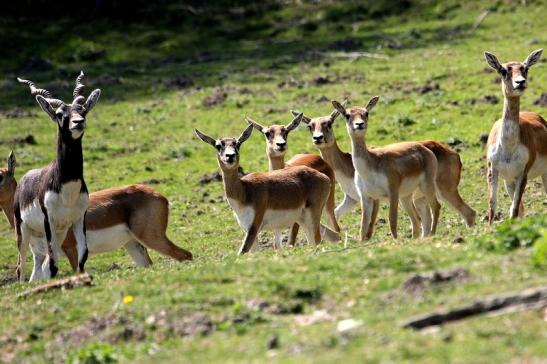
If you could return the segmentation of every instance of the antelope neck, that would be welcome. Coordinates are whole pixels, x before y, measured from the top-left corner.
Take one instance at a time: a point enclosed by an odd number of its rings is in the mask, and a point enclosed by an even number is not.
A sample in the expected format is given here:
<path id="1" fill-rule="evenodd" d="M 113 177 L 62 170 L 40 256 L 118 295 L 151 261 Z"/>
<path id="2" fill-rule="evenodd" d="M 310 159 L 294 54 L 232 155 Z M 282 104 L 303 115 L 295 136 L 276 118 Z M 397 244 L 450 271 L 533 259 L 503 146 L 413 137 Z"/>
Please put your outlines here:
<path id="1" fill-rule="evenodd" d="M 322 157 L 334 170 L 342 168 L 335 168 L 338 166 L 342 166 L 344 162 L 343 156 L 344 152 L 340 149 L 335 140 L 332 146 L 327 148 L 320 148 L 319 150 Z"/>
<path id="2" fill-rule="evenodd" d="M 242 183 L 238 173 L 238 168 L 234 168 L 230 170 L 221 169 L 222 173 L 225 193 L 227 198 L 235 199 L 243 203 L 245 199 L 245 191 Z"/>
<path id="3" fill-rule="evenodd" d="M 504 107 L 502 117 L 502 127 L 500 133 L 500 138 L 502 145 L 507 146 L 505 147 L 513 148 L 517 146 L 519 142 L 519 133 L 520 135 L 519 125 L 520 97 L 514 97 L 504 96 Z"/>
<path id="4" fill-rule="evenodd" d="M 269 170 L 271 171 L 285 168 L 284 156 L 272 156 L 268 154 L 269 164 Z"/>
<path id="5" fill-rule="evenodd" d="M 59 170 L 58 179 L 59 187 L 64 183 L 70 181 L 79 180 L 79 179 L 83 181 L 83 161 L 82 142 L 82 138 L 74 140 L 67 136 L 63 136 L 61 130 L 58 135 L 57 158 L 56 157 L 55 167 Z"/>
<path id="6" fill-rule="evenodd" d="M 361 158 L 368 166 L 370 161 L 371 156 L 367 148 L 364 136 L 351 136 L 352 153 L 353 159 Z"/>

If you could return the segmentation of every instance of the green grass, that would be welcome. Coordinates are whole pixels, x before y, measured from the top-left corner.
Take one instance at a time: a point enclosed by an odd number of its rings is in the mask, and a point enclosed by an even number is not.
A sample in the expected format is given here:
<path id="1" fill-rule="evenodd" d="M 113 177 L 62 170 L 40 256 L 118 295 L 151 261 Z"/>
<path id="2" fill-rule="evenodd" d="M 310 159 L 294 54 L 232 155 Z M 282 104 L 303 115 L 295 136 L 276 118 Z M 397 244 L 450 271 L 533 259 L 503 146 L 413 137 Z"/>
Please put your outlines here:
<path id="1" fill-rule="evenodd" d="M 27 77 L 67 98 L 80 67 L 87 73 L 86 90 L 102 88 L 101 100 L 90 114 L 84 144 L 86 182 L 91 190 L 156 179 L 154 186 L 172 202 L 168 235 L 179 245 L 192 251 L 196 260 L 182 265 L 152 252 L 153 268 L 137 269 L 123 251 L 90 257 L 86 267 L 95 277 L 95 287 L 43 293 L 21 301 L 16 295 L 34 284 L 11 283 L 17 258 L 15 242 L 6 220 L 0 223 L 0 273 L 7 282 L 0 287 L 0 361 L 31 362 L 217 362 L 410 362 L 443 363 L 543 361 L 547 359 L 547 331 L 542 312 L 532 311 L 464 320 L 433 331 L 417 332 L 401 329 L 400 322 L 413 315 L 453 307 L 473 301 L 477 297 L 538 286 L 546 282 L 545 265 L 533 264 L 534 249 L 492 250 L 480 243 L 496 229 L 479 220 L 486 214 L 487 198 L 484 151 L 479 138 L 501 114 L 502 102 L 493 105 L 469 100 L 502 93 L 481 54 L 487 49 L 503 60 L 523 60 L 532 50 L 547 45 L 547 26 L 540 15 L 547 10 L 545 2 L 500 2 L 476 31 L 471 30 L 475 18 L 492 3 L 423 2 L 402 13 L 385 17 L 349 16 L 343 6 L 302 4 L 276 8 L 266 17 L 224 24 L 235 34 L 221 34 L 218 27 L 196 35 L 183 26 L 111 25 L 101 22 L 75 25 L 75 32 L 63 33 L 63 23 L 46 26 L 41 34 L 22 27 L 5 20 L 0 26 L 19 40 L 0 63 L 4 76 L 0 83 L 2 110 L 21 108 L 37 115 L 12 120 L 0 115 L 2 155 L 13 149 L 18 159 L 17 177 L 55 158 L 55 126 L 28 96 L 28 90 L 14 82 L 15 75 Z M 411 241 L 409 219 L 401 212 L 398 241 L 391 240 L 386 222 L 379 222 L 372 241 L 357 242 L 359 214 L 356 210 L 339 221 L 348 237 L 347 248 L 327 243 L 274 252 L 268 247 L 253 255 L 235 257 L 243 234 L 224 200 L 221 183 L 199 184 L 199 177 L 217 170 L 214 150 L 193 136 L 194 127 L 215 136 L 237 136 L 245 126 L 245 113 L 263 124 L 290 121 L 289 109 L 298 109 L 310 116 L 327 115 L 332 109 L 329 102 L 316 102 L 323 94 L 329 99 L 348 97 L 353 105 L 365 104 L 373 94 L 381 97 L 369 120 L 369 143 L 376 146 L 404 140 L 434 139 L 446 142 L 459 138 L 464 169 L 460 190 L 465 200 L 479 212 L 478 226 L 468 229 L 459 216 L 443 204 L 441 225 L 435 238 Z M 462 266 L 473 275 L 469 281 L 432 287 L 418 295 L 407 294 L 398 287 L 413 273 Z M 361 42 L 360 50 L 390 55 L 388 60 L 364 58 L 355 61 L 318 55 L 311 50 L 327 50 L 329 43 L 349 37 Z M 267 170 L 263 138 L 255 134 L 241 149 L 241 163 L 246 172 Z M 530 71 L 530 88 L 522 99 L 522 108 L 545 113 L 541 106 L 532 105 L 547 85 L 546 62 L 541 62 Z M 545 192 L 537 179 L 528 183 L 524 204 L 528 215 L 545 215 L 547 211 Z M 289 153 L 316 152 L 304 127 L 290 135 Z M 21 75 L 21 63 L 33 52 L 53 66 L 45 70 L 32 69 Z M 206 108 L 200 103 L 220 86 L 229 94 L 224 104 Z M 195 327 L 198 312 L 208 316 L 215 328 L 209 332 L 183 335 Z M 107 328 L 86 336 L 81 334 L 95 318 L 113 317 Z M 84 61 L 79 53 L 83 47 L 105 49 L 105 56 L 93 62 Z M 363 325 L 348 333 L 338 333 L 336 324 L 347 317 L 362 321 Z M 328 313 L 321 322 L 302 326 L 302 317 L 322 309 Z M 334 126 L 340 146 L 349 151 L 349 140 L 342 121 Z M 249 308 L 249 300 L 263 300 L 287 313 Z M 192 78 L 194 86 L 173 88 L 167 84 L 176 76 Z M 440 89 L 422 95 L 415 90 L 430 80 L 440 83 Z M 500 187 L 499 207 L 506 218 L 510 200 Z M 38 145 L 22 145 L 11 140 L 33 134 Z M 291 77 L 303 83 L 302 87 L 278 87 Z M 279 347 L 269 351 L 267 344 L 272 335 L 278 335 Z M 318 76 L 326 76 L 333 82 L 318 86 L 312 81 Z M 210 61 L 197 61 L 195 55 L 208 50 Z M 71 275 L 67 262 L 62 263 L 60 276 Z M 387 219 L 386 204 L 382 205 L 379 218 Z M 121 303 L 126 294 L 134 297 L 132 304 Z M 415 122 L 405 127 L 399 125 L 406 117 Z M 457 236 L 465 239 L 461 245 L 452 243 Z"/>

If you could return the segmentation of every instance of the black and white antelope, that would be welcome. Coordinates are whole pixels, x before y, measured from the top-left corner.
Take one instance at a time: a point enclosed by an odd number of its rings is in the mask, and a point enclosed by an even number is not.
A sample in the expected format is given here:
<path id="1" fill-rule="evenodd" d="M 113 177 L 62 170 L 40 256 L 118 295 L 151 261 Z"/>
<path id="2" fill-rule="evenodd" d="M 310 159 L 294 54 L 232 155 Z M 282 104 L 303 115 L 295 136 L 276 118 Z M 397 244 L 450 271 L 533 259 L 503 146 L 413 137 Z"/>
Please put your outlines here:
<path id="1" fill-rule="evenodd" d="M 27 249 L 30 243 L 34 258 L 34 267 L 30 280 L 54 277 L 58 270 L 57 264 L 61 246 L 70 228 L 73 232 L 77 242 L 78 270 L 83 272 L 88 253 L 84 221 L 89 197 L 83 174 L 83 161 L 82 140 L 86 123 L 86 116 L 96 104 L 101 93 L 100 89 L 94 90 L 87 99 L 82 94 L 84 86 L 82 80 L 84 75 L 82 71 L 76 80 L 72 103 L 68 104 L 59 99 L 53 98 L 50 92 L 44 89 L 37 88 L 33 82 L 18 78 L 18 81 L 28 85 L 31 92 L 42 109 L 57 125 L 58 132 L 57 141 L 57 157 L 50 164 L 43 168 L 29 171 L 22 178 L 16 190 L 14 205 L 14 212 L 19 258 L 17 273 L 20 281 L 26 280 L 24 271 Z M 47 244 L 43 244 L 44 239 Z"/>
<path id="2" fill-rule="evenodd" d="M 178 261 L 192 260 L 192 253 L 174 244 L 166 235 L 169 213 L 169 203 L 167 198 L 149 186 L 137 184 L 100 190 L 89 194 L 89 202 L 85 220 L 87 246 L 90 254 L 105 253 L 124 248 L 138 267 L 149 267 L 152 263 L 147 248 L 154 250 L 163 255 L 169 256 Z M 13 203 L 17 185 L 15 177 L 15 157 L 12 151 L 9 156 L 7 162 L 7 168 L 0 168 L 0 207 L 4 212 L 11 226 L 14 228 Z M 62 250 L 67 257 L 73 270 L 77 270 L 78 264 L 77 244 L 73 232 L 69 230 L 62 246 Z"/>
<path id="3" fill-rule="evenodd" d="M 524 62 L 509 62 L 502 65 L 494 54 L 484 52 L 487 63 L 499 73 L 501 77 L 502 90 L 504 97 L 504 107 L 502 117 L 492 126 L 487 143 L 487 174 L 489 190 L 489 212 L 487 216 L 491 225 L 496 215 L 497 201 L 498 175 L 504 180 L 507 191 L 511 199 L 510 216 L 514 218 L 524 213 L 522 200 L 528 179 L 542 177 L 544 188 L 547 193 L 547 122 L 536 112 L 520 112 L 520 98 L 524 93 L 527 87 L 527 77 L 529 68 L 538 62 L 543 50 L 539 49 L 530 54 Z"/>
<path id="4" fill-rule="evenodd" d="M 251 249 L 259 232 L 264 229 L 283 229 L 291 227 L 296 221 L 303 227 L 308 243 L 319 243 L 321 239 L 320 228 L 320 221 L 322 212 L 330 192 L 330 181 L 327 176 L 311 168 L 304 166 L 299 166 L 262 173 L 252 173 L 240 178 L 238 174 L 240 146 L 252 135 L 253 126 L 249 125 L 238 139 L 226 137 L 217 140 L 195 129 L 196 135 L 204 142 L 214 147 L 217 151 L 217 160 L 222 172 L 225 194 L 229 204 L 235 214 L 239 224 L 246 234 L 238 253 L 242 255 Z"/>

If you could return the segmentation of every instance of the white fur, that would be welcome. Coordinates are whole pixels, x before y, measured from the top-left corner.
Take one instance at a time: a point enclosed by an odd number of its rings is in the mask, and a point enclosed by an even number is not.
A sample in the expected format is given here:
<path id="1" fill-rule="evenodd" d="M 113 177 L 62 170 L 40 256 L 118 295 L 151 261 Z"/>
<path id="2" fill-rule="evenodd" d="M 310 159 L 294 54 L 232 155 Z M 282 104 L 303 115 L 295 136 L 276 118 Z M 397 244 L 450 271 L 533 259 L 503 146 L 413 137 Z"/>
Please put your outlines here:
<path id="1" fill-rule="evenodd" d="M 87 229 L 87 243 L 89 252 L 93 254 L 106 252 L 116 250 L 123 247 L 128 243 L 134 239 L 127 225 L 123 223 L 100 229 Z"/>
<path id="2" fill-rule="evenodd" d="M 262 230 L 281 229 L 289 227 L 301 217 L 303 206 L 295 209 L 283 210 L 266 209 L 262 223 L 258 230 Z M 245 231 L 249 230 L 253 222 L 255 214 L 253 207 L 241 204 L 239 201 L 228 198 L 228 202 L 234 213 L 239 224 Z"/>
<path id="3" fill-rule="evenodd" d="M 488 150 L 487 157 L 502 178 L 509 181 L 514 181 L 522 174 L 529 157 L 528 149 L 523 144 L 518 144 L 514 146 L 508 147 L 501 144 L 499 138 L 496 143 L 490 146 Z"/>
<path id="4" fill-rule="evenodd" d="M 49 218 L 53 225 L 50 229 L 60 232 L 65 231 L 70 227 L 84 215 L 88 205 L 88 195 L 84 193 L 80 193 L 81 187 L 81 181 L 72 181 L 61 186 L 61 192 L 57 193 L 50 191 L 46 191 L 44 198 L 44 204 L 48 212 Z"/>

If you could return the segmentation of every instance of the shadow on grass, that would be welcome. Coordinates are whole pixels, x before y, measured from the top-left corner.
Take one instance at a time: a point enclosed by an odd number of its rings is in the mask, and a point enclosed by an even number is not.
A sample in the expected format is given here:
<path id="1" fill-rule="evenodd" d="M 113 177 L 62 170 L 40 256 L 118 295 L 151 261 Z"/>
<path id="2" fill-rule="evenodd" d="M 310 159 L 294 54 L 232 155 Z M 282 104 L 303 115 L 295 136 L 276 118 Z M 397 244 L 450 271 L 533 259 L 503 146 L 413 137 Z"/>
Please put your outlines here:
<path id="1" fill-rule="evenodd" d="M 453 27 L 385 33 L 382 27 L 383 19 L 392 16 L 411 19 L 419 7 L 423 18 L 423 7 L 428 1 L 391 0 L 384 2 L 366 1 L 356 4 L 321 2 L 312 4 L 304 3 L 285 5 L 277 1 L 266 1 L 259 4 L 241 4 L 231 1 L 211 2 L 215 5 L 198 5 L 191 2 L 163 1 L 147 13 L 142 8 L 129 22 L 132 12 L 121 16 L 115 11 L 97 16 L 91 22 L 82 15 L 45 22 L 34 16 L 24 17 L 17 13 L 11 18 L 0 18 L 0 46 L 7 55 L 0 60 L 0 69 L 5 76 L 0 82 L 0 109 L 9 109 L 34 104 L 27 91 L 15 81 L 16 75 L 30 79 L 53 92 L 56 97 L 68 99 L 77 73 L 83 68 L 87 74 L 86 85 L 103 88 L 103 99 L 113 102 L 133 97 L 142 97 L 172 90 L 213 86 L 232 80 L 256 82 L 256 77 L 278 75 L 300 63 L 313 65 L 326 61 L 327 52 L 372 51 L 386 52 L 392 54 L 406 48 L 425 47 L 433 43 L 450 41 L 465 37 L 470 26 L 463 24 Z M 55 12 L 54 7 L 43 12 Z M 431 17 L 440 18 L 432 12 Z"/>

